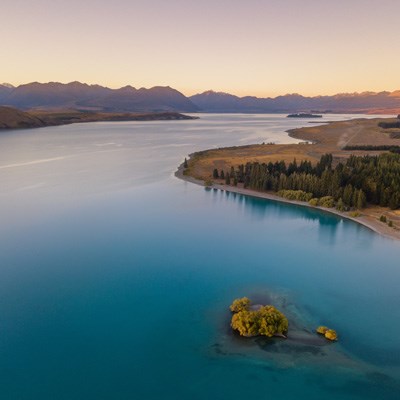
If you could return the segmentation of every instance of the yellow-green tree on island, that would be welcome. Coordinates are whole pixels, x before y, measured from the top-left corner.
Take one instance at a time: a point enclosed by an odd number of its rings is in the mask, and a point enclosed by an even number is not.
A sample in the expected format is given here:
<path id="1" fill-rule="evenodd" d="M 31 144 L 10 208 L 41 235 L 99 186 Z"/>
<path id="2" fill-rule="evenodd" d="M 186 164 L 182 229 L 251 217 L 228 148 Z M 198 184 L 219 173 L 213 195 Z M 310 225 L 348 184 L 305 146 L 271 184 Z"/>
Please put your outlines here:
<path id="1" fill-rule="evenodd" d="M 256 310 L 250 310 L 250 300 L 245 297 L 240 299 L 235 300 L 230 307 L 231 310 L 234 314 L 231 321 L 231 327 L 239 332 L 240 335 L 248 337 L 260 335 L 269 337 L 276 336 L 280 336 L 284 337 L 288 330 L 288 321 L 284 314 L 271 305 L 261 306 Z"/>
<path id="2" fill-rule="evenodd" d="M 242 297 L 244 298 L 235 299 L 232 304 L 231 303 L 230 309 L 232 312 L 237 313 L 244 310 L 248 310 L 249 307 L 251 303 L 249 299 L 246 297 Z"/>
<path id="3" fill-rule="evenodd" d="M 336 341 L 338 337 L 337 333 L 336 331 L 325 326 L 319 326 L 316 330 L 316 332 L 322 335 L 327 339 L 332 341 Z"/>

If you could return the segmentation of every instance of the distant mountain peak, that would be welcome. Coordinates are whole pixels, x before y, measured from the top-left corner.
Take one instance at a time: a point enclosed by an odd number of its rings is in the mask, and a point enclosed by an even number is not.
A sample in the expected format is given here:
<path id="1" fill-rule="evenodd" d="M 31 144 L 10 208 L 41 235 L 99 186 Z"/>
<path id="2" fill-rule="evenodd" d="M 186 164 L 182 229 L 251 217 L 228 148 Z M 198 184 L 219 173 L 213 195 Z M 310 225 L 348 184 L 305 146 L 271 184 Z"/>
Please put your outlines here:
<path id="1" fill-rule="evenodd" d="M 78 81 L 73 81 L 67 84 L 68 86 L 81 87 L 87 87 L 92 86 L 85 83 L 82 83 Z"/>
<path id="2" fill-rule="evenodd" d="M 138 90 L 134 87 L 130 85 L 127 85 L 122 87 L 118 89 L 115 89 L 119 91 L 128 92 L 136 91 Z"/>
<path id="3" fill-rule="evenodd" d="M 154 86 L 147 90 L 157 90 L 168 91 L 172 91 L 177 92 L 177 90 L 173 88 L 172 88 L 169 86 Z"/>
<path id="4" fill-rule="evenodd" d="M 2 83 L 1 86 L 8 87 L 6 88 L 13 89 L 14 87 L 12 84 L 8 83 Z"/>
<path id="5" fill-rule="evenodd" d="M 277 96 L 280 97 L 288 97 L 297 98 L 295 97 L 300 98 L 304 98 L 304 96 L 298 93 L 288 93 L 282 96 Z"/>
<path id="6" fill-rule="evenodd" d="M 225 92 L 210 90 L 203 92 L 202 95 L 210 96 L 211 95 L 228 96 L 235 96 L 233 95 Z"/>

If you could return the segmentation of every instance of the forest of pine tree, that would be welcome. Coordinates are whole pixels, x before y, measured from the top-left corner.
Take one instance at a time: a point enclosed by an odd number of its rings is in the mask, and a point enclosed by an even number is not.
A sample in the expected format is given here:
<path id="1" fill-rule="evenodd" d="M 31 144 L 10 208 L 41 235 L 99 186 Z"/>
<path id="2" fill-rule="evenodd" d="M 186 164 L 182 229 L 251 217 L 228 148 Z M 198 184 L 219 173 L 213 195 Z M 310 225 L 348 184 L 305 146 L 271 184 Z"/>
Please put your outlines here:
<path id="1" fill-rule="evenodd" d="M 340 162 L 334 167 L 332 163 L 333 159 L 331 154 L 325 154 L 314 167 L 310 161 L 302 161 L 298 164 L 295 160 L 287 165 L 284 161 L 264 163 L 254 162 L 240 165 L 237 169 L 232 168 L 228 171 L 214 171 L 213 176 L 225 179 L 225 183 L 236 185 L 241 182 L 245 188 L 261 191 L 274 191 L 285 197 L 306 201 L 313 201 L 320 205 L 328 204 L 344 210 L 352 208 L 359 209 L 365 207 L 367 203 L 395 209 L 400 208 L 400 154 L 385 153 L 377 156 L 357 156 L 351 155 L 344 163 Z"/>

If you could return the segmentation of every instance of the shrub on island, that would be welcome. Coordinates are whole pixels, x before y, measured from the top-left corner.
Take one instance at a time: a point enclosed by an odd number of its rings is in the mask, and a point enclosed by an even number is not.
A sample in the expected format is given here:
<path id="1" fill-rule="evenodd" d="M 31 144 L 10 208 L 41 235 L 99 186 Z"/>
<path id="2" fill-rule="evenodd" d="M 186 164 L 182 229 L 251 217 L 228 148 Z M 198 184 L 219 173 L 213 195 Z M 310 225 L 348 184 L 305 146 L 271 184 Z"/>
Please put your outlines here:
<path id="1" fill-rule="evenodd" d="M 316 329 L 317 333 L 324 335 L 325 335 L 326 331 L 328 331 L 328 328 L 325 326 L 320 326 Z"/>
<path id="2" fill-rule="evenodd" d="M 329 329 L 325 332 L 325 338 L 327 338 L 329 340 L 333 341 L 337 340 L 337 334 L 335 330 Z"/>
<path id="3" fill-rule="evenodd" d="M 242 297 L 244 298 L 241 298 L 234 300 L 235 301 L 231 304 L 230 309 L 233 313 L 237 313 L 241 311 L 247 311 L 251 303 L 249 299 L 246 297 Z"/>
<path id="4" fill-rule="evenodd" d="M 336 341 L 338 337 L 336 331 L 325 326 L 319 326 L 316 330 L 317 333 L 322 335 L 327 339 L 332 341 Z"/>
<path id="5" fill-rule="evenodd" d="M 231 311 L 235 314 L 232 316 L 231 325 L 232 329 L 238 331 L 240 335 L 248 337 L 261 335 L 269 337 L 276 336 L 286 337 L 285 335 L 288 330 L 288 321 L 284 314 L 279 311 L 274 307 L 270 305 L 262 306 L 256 310 L 250 310 L 250 300 L 245 297 L 240 299 L 235 300 L 230 307 Z"/>

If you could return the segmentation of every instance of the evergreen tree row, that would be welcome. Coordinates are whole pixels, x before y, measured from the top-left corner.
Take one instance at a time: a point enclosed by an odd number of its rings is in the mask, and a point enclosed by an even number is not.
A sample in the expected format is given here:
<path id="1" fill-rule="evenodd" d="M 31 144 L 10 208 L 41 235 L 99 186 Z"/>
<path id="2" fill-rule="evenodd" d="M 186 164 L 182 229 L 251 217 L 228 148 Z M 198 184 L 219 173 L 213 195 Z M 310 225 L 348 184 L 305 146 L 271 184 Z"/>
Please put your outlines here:
<path id="1" fill-rule="evenodd" d="M 348 150 L 353 151 L 351 150 L 371 151 L 387 151 L 400 154 L 400 146 L 396 145 L 347 145 L 342 149 L 344 150 Z"/>
<path id="2" fill-rule="evenodd" d="M 309 160 L 298 163 L 295 160 L 287 165 L 284 161 L 264 163 L 254 162 L 240 165 L 236 170 L 232 167 L 230 171 L 219 171 L 215 168 L 213 174 L 214 179 L 224 179 L 226 184 L 236 185 L 241 182 L 245 188 L 263 191 L 302 191 L 311 195 L 314 199 L 329 196 L 343 208 L 364 208 L 367 203 L 395 209 L 400 208 L 400 154 L 387 153 L 376 156 L 350 156 L 345 163 L 339 162 L 335 167 L 332 165 L 333 159 L 331 154 L 325 154 L 314 167 Z"/>

